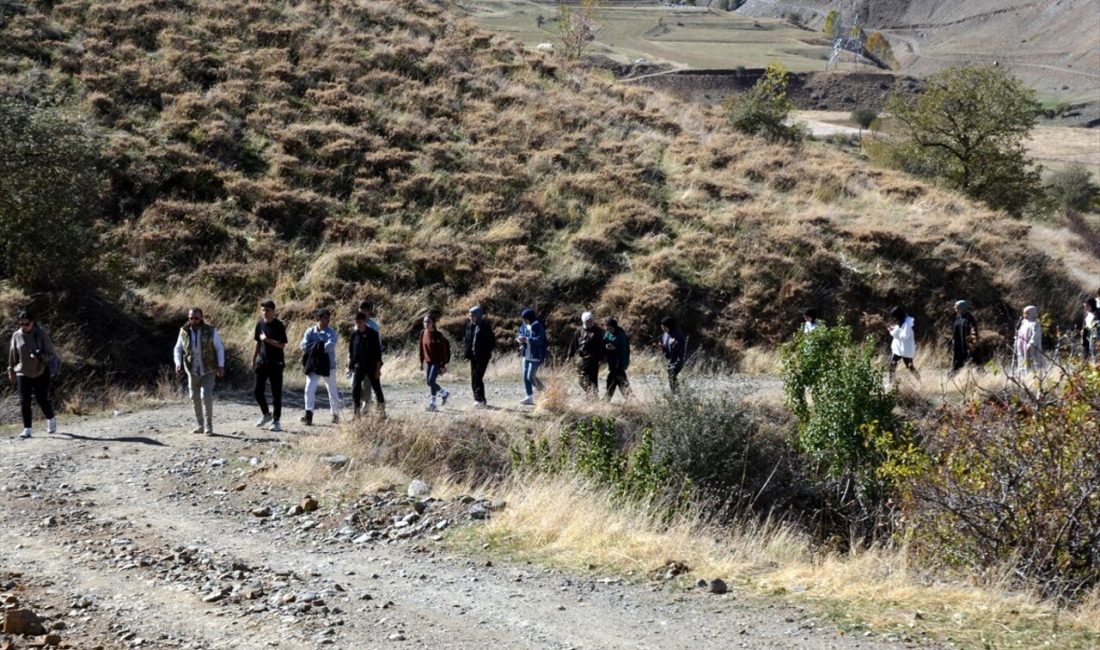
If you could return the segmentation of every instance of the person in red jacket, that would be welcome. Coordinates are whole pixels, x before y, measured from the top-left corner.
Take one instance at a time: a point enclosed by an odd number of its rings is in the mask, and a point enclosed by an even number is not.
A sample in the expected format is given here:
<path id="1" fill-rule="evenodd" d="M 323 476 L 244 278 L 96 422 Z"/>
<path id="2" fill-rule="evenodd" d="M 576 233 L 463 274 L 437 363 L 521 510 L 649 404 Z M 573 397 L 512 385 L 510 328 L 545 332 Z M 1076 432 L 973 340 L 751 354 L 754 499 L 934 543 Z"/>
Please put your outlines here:
<path id="1" fill-rule="evenodd" d="M 451 357 L 450 346 L 449 342 L 443 334 L 437 330 L 435 318 L 431 313 L 423 318 L 423 330 L 420 340 L 419 350 L 421 370 L 426 369 L 426 382 L 430 390 L 430 401 L 426 410 L 431 411 L 437 411 L 437 394 L 441 400 L 441 405 L 445 405 L 450 393 L 447 389 L 440 387 L 437 381 L 439 376 L 445 373 Z"/>

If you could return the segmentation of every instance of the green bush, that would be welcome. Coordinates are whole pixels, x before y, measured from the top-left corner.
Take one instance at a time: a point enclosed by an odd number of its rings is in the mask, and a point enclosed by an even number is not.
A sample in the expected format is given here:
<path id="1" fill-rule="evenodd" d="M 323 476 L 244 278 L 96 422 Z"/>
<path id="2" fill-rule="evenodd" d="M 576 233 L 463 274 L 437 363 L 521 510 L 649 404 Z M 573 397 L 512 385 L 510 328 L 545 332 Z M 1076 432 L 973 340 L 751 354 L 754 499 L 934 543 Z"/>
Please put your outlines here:
<path id="1" fill-rule="evenodd" d="M 890 492 L 889 476 L 880 471 L 895 448 L 909 449 L 911 441 L 893 412 L 896 402 L 896 391 L 884 389 L 883 371 L 875 362 L 876 355 L 872 341 L 854 342 L 850 327 L 841 323 L 833 327 L 822 326 L 807 334 L 800 333 L 781 349 L 784 385 L 787 401 L 798 421 L 798 447 L 815 461 L 825 476 L 836 482 L 840 508 L 855 507 L 862 515 L 874 511 Z"/>
<path id="2" fill-rule="evenodd" d="M 794 105 L 787 95 L 788 80 L 786 68 L 780 63 L 770 63 L 764 75 L 748 92 L 730 101 L 728 108 L 729 119 L 734 128 L 745 133 L 762 136 L 772 141 L 794 141 L 802 138 L 802 129 L 785 123 Z"/>
<path id="3" fill-rule="evenodd" d="M 1100 188 L 1094 180 L 1088 168 L 1083 163 L 1073 163 L 1064 169 L 1052 173 L 1046 186 L 1046 192 L 1051 201 L 1064 211 L 1069 210 L 1087 211 L 1092 208 L 1095 200 L 1100 194 Z"/>
<path id="4" fill-rule="evenodd" d="M 1005 395 L 950 412 L 941 428 L 925 440 L 932 460 L 927 471 L 914 483 L 905 500 L 910 533 L 917 546 L 941 563 L 979 571 L 1011 565 L 1015 574 L 1048 595 L 1073 596 L 1100 584 L 1100 370 L 1092 368 L 1068 372 L 1061 386 L 1043 395 Z"/>

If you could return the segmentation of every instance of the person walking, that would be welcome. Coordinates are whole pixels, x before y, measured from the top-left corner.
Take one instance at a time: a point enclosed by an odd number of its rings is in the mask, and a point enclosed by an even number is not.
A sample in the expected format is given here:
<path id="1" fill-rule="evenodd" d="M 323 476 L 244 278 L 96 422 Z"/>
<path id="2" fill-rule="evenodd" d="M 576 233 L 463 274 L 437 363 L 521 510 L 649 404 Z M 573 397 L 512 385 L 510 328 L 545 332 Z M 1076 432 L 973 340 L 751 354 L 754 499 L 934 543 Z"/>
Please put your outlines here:
<path id="1" fill-rule="evenodd" d="M 915 356 L 916 347 L 914 326 L 915 321 L 908 313 L 906 309 L 900 306 L 894 306 L 889 313 L 893 322 L 889 324 L 887 329 L 891 336 L 891 358 L 889 366 L 889 377 L 893 383 L 898 363 L 902 362 L 919 382 L 921 377 L 914 365 L 913 360 Z"/>
<path id="2" fill-rule="evenodd" d="M 380 324 L 374 320 L 374 303 L 369 300 L 362 300 L 359 305 L 359 312 L 364 313 L 367 319 L 366 324 L 367 327 L 380 334 Z"/>
<path id="3" fill-rule="evenodd" d="M 952 340 L 953 346 L 953 361 L 951 375 L 961 370 L 968 361 L 972 360 L 977 342 L 977 322 L 972 313 L 970 304 L 965 300 L 959 300 L 954 303 L 955 317 Z"/>
<path id="4" fill-rule="evenodd" d="M 337 382 L 337 366 L 336 357 L 337 335 L 335 329 L 330 326 L 331 314 L 328 309 L 321 309 L 316 312 L 316 324 L 305 331 L 299 347 L 303 352 L 303 364 L 307 379 L 305 390 L 305 412 L 299 421 L 307 425 L 312 425 L 316 394 L 319 383 L 323 378 L 328 394 L 329 406 L 333 423 L 338 423 L 341 406 L 341 402 Z"/>
<path id="5" fill-rule="evenodd" d="M 369 327 L 367 314 L 361 310 L 355 317 L 355 328 L 350 336 L 347 369 L 352 378 L 352 396 L 354 408 L 354 417 L 359 418 L 370 404 L 370 394 L 363 395 L 363 385 L 365 380 L 369 382 L 377 402 L 377 411 L 380 416 L 385 416 L 385 400 L 380 381 L 380 371 L 383 364 L 381 341 L 378 331 Z"/>
<path id="6" fill-rule="evenodd" d="M 678 391 L 678 376 L 686 363 L 686 335 L 680 328 L 676 319 L 670 316 L 666 316 L 660 322 L 662 332 L 660 346 L 666 359 L 667 371 L 670 389 L 674 393 Z"/>
<path id="7" fill-rule="evenodd" d="M 466 326 L 464 339 L 465 357 L 471 364 L 471 385 L 475 403 L 475 408 L 486 408 L 487 404 L 486 397 L 484 379 L 496 342 L 491 322 L 486 319 L 480 306 L 474 306 L 468 312 L 469 321 Z"/>
<path id="8" fill-rule="evenodd" d="M 603 339 L 608 370 L 605 399 L 610 402 L 616 389 L 619 389 L 624 398 L 630 396 L 632 392 L 626 373 L 630 363 L 630 338 L 623 328 L 619 326 L 617 319 L 610 317 L 605 320 L 605 331 Z"/>
<path id="9" fill-rule="evenodd" d="M 1084 311 L 1081 326 L 1081 333 L 1082 355 L 1086 360 L 1097 360 L 1097 354 L 1100 350 L 1100 304 L 1096 298 L 1090 297 L 1083 302 Z"/>
<path id="10" fill-rule="evenodd" d="M 283 375 L 285 364 L 285 348 L 288 342 L 285 326 L 276 316 L 274 301 L 268 300 L 261 304 L 261 317 L 255 326 L 254 335 L 255 346 L 252 362 L 255 374 L 254 389 L 254 396 L 261 410 L 261 417 L 255 425 L 261 429 L 270 422 L 270 431 L 281 431 L 280 419 L 281 415 Z M 271 387 L 273 411 L 269 411 L 265 390 L 269 382 Z"/>
<path id="11" fill-rule="evenodd" d="M 537 372 L 547 356 L 547 344 L 545 328 L 533 308 L 525 308 L 520 315 L 522 321 L 515 341 L 520 345 L 520 354 L 522 361 L 522 371 L 525 393 L 525 398 L 519 404 L 524 405 L 535 405 L 534 390 L 544 391 L 544 386 L 537 376 Z"/>
<path id="12" fill-rule="evenodd" d="M 430 400 L 426 410 L 431 412 L 437 410 L 437 394 L 441 401 L 441 405 L 445 405 L 450 394 L 448 390 L 438 385 L 438 378 L 445 373 L 451 358 L 450 342 L 436 327 L 435 317 L 431 314 L 427 314 L 423 320 L 423 330 L 420 338 L 419 351 L 420 364 L 421 370 L 426 370 L 426 380 L 430 393 Z"/>
<path id="13" fill-rule="evenodd" d="M 39 405 L 47 420 L 46 433 L 56 433 L 57 427 L 55 412 L 49 400 L 51 366 L 56 369 L 59 359 L 51 339 L 47 332 L 38 325 L 32 312 L 23 309 L 18 315 L 18 327 L 12 334 L 9 348 L 8 377 L 11 382 L 17 385 L 20 395 L 20 406 L 23 425 L 23 430 L 19 437 L 25 439 L 32 437 L 32 396 Z"/>
<path id="14" fill-rule="evenodd" d="M 592 312 L 585 311 L 581 316 L 581 326 L 578 327 L 569 347 L 567 356 L 571 359 L 576 358 L 578 377 L 580 386 L 590 398 L 594 399 L 598 398 L 598 377 L 600 364 L 605 357 L 605 350 L 603 338 L 604 332 L 599 326 Z"/>
<path id="15" fill-rule="evenodd" d="M 1040 372 L 1043 368 L 1042 337 L 1041 325 L 1038 319 L 1039 314 L 1037 307 L 1029 304 L 1024 310 L 1016 331 L 1015 353 L 1017 374 L 1024 375 Z"/>
<path id="16" fill-rule="evenodd" d="M 174 360 L 177 375 L 183 375 L 186 371 L 189 379 L 189 394 L 192 400 L 197 425 L 191 432 L 212 435 L 213 393 L 215 378 L 224 376 L 225 352 L 219 331 L 204 320 L 203 311 L 199 308 L 191 308 L 188 313 L 188 322 L 180 330 L 174 350 Z"/>

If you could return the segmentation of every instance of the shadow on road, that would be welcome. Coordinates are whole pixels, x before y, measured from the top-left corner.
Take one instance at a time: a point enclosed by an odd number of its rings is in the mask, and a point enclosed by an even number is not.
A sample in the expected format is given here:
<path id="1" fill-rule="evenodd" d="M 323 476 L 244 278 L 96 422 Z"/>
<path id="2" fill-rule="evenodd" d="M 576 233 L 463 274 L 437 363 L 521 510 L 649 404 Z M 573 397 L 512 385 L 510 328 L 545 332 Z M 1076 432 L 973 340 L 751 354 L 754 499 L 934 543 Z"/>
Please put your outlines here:
<path id="1" fill-rule="evenodd" d="M 89 436 L 73 433 L 59 432 L 53 435 L 76 440 L 106 442 L 113 442 L 136 443 L 154 446 L 167 446 L 158 440 L 144 436 L 99 437 L 95 436 Z"/>

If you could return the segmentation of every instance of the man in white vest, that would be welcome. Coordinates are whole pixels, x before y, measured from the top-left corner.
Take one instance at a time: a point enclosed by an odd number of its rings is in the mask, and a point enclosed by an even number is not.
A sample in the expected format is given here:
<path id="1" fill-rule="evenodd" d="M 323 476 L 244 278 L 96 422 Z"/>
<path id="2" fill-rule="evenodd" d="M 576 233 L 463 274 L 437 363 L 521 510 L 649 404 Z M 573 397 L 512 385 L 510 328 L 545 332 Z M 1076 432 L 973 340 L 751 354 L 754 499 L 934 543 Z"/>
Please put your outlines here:
<path id="1" fill-rule="evenodd" d="M 189 378 L 189 393 L 192 400 L 197 425 L 191 432 L 213 435 L 212 417 L 213 403 L 213 393 L 215 378 L 224 376 L 225 354 L 224 347 L 217 328 L 205 323 L 202 310 L 198 308 L 191 308 L 188 314 L 188 323 L 181 328 L 174 350 L 174 358 L 177 375 L 182 375 L 185 371 Z"/>

